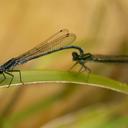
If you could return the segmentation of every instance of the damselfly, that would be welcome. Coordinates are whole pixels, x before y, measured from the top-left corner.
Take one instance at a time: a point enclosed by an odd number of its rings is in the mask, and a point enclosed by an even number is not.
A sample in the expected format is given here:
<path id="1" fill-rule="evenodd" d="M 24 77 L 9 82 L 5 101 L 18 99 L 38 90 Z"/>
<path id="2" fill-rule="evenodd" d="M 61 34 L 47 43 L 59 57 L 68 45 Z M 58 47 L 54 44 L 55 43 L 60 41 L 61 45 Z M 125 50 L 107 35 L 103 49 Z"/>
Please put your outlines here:
<path id="1" fill-rule="evenodd" d="M 76 52 L 74 52 L 72 53 L 73 61 L 75 61 L 75 64 L 70 68 L 72 69 L 75 65 L 80 64 L 81 66 L 80 71 L 84 70 L 83 69 L 89 72 L 91 72 L 91 71 L 85 64 L 85 63 L 90 61 L 91 62 L 106 63 L 115 63 L 124 64 L 128 64 L 128 55 L 94 55 L 90 53 L 86 53 L 82 52 L 78 53 Z"/>
<path id="2" fill-rule="evenodd" d="M 4 75 L 3 76 L 3 78 L 0 82 L 1 83 L 6 80 L 6 76 L 5 74 L 9 75 L 10 77 L 11 75 L 11 80 L 10 80 L 8 88 L 10 86 L 14 78 L 14 74 L 13 76 L 12 72 L 18 72 L 20 77 L 20 81 L 23 85 L 23 83 L 20 70 L 15 70 L 14 68 L 18 65 L 23 64 L 29 61 L 40 57 L 46 55 L 59 51 L 66 49 L 71 49 L 71 48 L 79 50 L 80 54 L 84 52 L 83 51 L 80 47 L 74 46 L 69 46 L 69 44 L 71 44 L 76 38 L 75 34 L 71 33 L 66 29 L 63 29 L 53 35 L 49 38 L 30 50 L 21 55 L 14 58 L 12 58 L 6 62 L 2 65 L 0 67 L 0 74 Z"/>

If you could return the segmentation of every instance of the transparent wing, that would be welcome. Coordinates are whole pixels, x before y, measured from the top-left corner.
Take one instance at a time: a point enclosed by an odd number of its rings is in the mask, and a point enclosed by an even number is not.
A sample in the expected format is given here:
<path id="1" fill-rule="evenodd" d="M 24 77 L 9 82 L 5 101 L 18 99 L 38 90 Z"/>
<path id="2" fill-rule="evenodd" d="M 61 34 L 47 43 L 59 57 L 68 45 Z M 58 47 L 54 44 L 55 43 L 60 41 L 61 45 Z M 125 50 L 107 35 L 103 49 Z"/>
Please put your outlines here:
<path id="1" fill-rule="evenodd" d="M 60 48 L 68 45 L 72 43 L 76 38 L 75 34 L 69 33 L 67 29 L 62 29 L 64 30 L 61 30 L 53 35 L 48 39 L 42 42 L 38 45 L 25 53 L 15 58 L 20 61 L 24 60 L 28 60 L 35 57 L 40 55 L 40 53 L 43 57 L 43 54 L 46 55 L 46 53 L 53 51 Z"/>

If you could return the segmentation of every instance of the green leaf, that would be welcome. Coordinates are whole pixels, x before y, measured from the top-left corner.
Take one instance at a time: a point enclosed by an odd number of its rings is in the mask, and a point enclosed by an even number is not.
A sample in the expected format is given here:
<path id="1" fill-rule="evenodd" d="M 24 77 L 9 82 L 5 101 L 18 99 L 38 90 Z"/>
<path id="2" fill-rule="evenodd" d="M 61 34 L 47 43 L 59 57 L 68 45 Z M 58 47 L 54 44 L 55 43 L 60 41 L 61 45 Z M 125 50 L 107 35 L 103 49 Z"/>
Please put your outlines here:
<path id="1" fill-rule="evenodd" d="M 82 73 L 76 72 L 58 71 L 22 71 L 22 79 L 25 85 L 31 84 L 42 83 L 70 83 L 84 85 L 88 85 L 93 86 L 100 87 L 108 89 L 113 90 L 127 94 L 128 94 L 128 84 L 122 83 L 105 77 L 92 74 Z M 14 75 L 14 79 L 11 85 L 12 86 L 21 85 L 19 78 L 19 74 L 17 73 L 13 73 Z M 3 82 L 0 87 L 7 87 L 9 82 L 11 78 L 8 75 L 6 81 Z M 2 75 L 1 76 L 2 78 Z"/>

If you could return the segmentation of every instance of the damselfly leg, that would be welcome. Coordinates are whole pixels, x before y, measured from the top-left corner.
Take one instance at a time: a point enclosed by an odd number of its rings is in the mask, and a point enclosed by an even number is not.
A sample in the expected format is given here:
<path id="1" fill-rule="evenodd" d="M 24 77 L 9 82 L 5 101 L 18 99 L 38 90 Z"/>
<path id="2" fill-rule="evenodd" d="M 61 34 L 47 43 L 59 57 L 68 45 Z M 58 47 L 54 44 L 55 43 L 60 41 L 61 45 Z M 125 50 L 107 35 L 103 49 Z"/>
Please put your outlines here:
<path id="1" fill-rule="evenodd" d="M 3 72 L 6 74 L 12 77 L 11 78 L 11 79 L 7 87 L 11 87 L 10 86 L 14 78 L 14 75 L 6 71 L 7 72 Z"/>
<path id="2" fill-rule="evenodd" d="M 4 73 L 5 72 L 1 73 L 1 76 L 2 74 L 4 78 L 0 81 L 0 84 L 5 81 L 6 77 Z"/>
<path id="3" fill-rule="evenodd" d="M 20 81 L 24 86 L 24 82 L 22 81 L 21 72 L 20 70 L 10 70 L 2 73 L 1 73 L 3 76 L 3 78 L 0 82 L 0 84 L 6 80 L 7 78 L 5 74 L 6 74 L 11 77 L 11 79 L 8 85 L 8 89 L 12 83 L 12 82 L 14 78 L 14 74 L 13 76 L 12 72 L 18 72 L 19 73 Z"/>
<path id="4" fill-rule="evenodd" d="M 14 78 L 14 75 L 13 74 L 11 74 L 12 72 L 18 72 L 19 73 L 19 77 L 20 77 L 20 83 L 22 83 L 24 85 L 24 82 L 22 81 L 21 72 L 20 70 L 10 70 L 7 72 L 8 73 L 8 75 L 11 75 L 12 77 L 11 81 L 10 82 L 8 87 L 10 87 L 11 84 Z M 11 72 L 11 73 L 10 73 Z"/>
<path id="5" fill-rule="evenodd" d="M 69 71 L 73 69 L 78 63 L 79 62 L 75 62 L 69 69 Z"/>

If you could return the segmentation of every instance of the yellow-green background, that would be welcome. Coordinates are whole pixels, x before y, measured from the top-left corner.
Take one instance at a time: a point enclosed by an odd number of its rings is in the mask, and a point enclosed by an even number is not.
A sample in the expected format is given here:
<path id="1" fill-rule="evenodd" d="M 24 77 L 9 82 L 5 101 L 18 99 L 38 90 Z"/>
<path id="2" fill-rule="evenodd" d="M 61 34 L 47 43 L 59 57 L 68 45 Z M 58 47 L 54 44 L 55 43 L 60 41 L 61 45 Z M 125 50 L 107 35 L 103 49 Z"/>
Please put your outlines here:
<path id="1" fill-rule="evenodd" d="M 0 0 L 0 62 L 1 64 L 11 58 L 21 54 L 46 39 L 60 29 L 66 28 L 77 35 L 77 40 L 72 44 L 80 46 L 87 52 L 90 52 L 96 54 L 128 54 L 128 4 L 127 0 L 53 0 L 6 0 Z M 99 123 L 107 122 L 107 121 L 111 122 L 115 119 L 127 117 L 128 108 L 127 101 L 128 103 L 127 96 L 116 92 L 100 88 L 85 86 L 74 85 L 46 84 L 37 84 L 23 87 L 20 93 L 17 93 L 15 97 L 16 97 L 20 94 L 19 99 L 15 100 L 11 110 L 5 114 L 5 118 L 17 112 L 22 112 L 22 110 L 35 104 L 40 101 L 47 100 L 47 98 L 52 97 L 60 93 L 65 93 L 65 96 L 57 100 L 47 107 L 41 109 L 37 112 L 13 125 L 13 127 L 19 127 L 33 128 L 42 127 L 56 118 L 61 118 L 50 125 L 47 125 L 48 128 L 59 128 L 59 124 L 62 124 L 66 122 L 67 125 L 61 127 L 68 128 L 99 128 Z M 17 67 L 17 69 L 26 70 L 58 70 L 67 71 L 73 64 L 71 56 L 72 49 L 67 51 L 60 52 L 34 60 L 22 66 Z M 115 65 L 93 64 L 88 63 L 88 65 L 94 73 L 101 75 L 123 82 L 128 83 L 128 65 Z M 16 92 L 17 87 L 12 87 L 8 88 L 0 89 L 0 109 L 1 113 L 5 110 L 9 102 Z M 74 71 L 78 71 L 79 67 L 77 67 Z M 113 109 L 117 109 L 118 110 L 113 112 Z"/>

